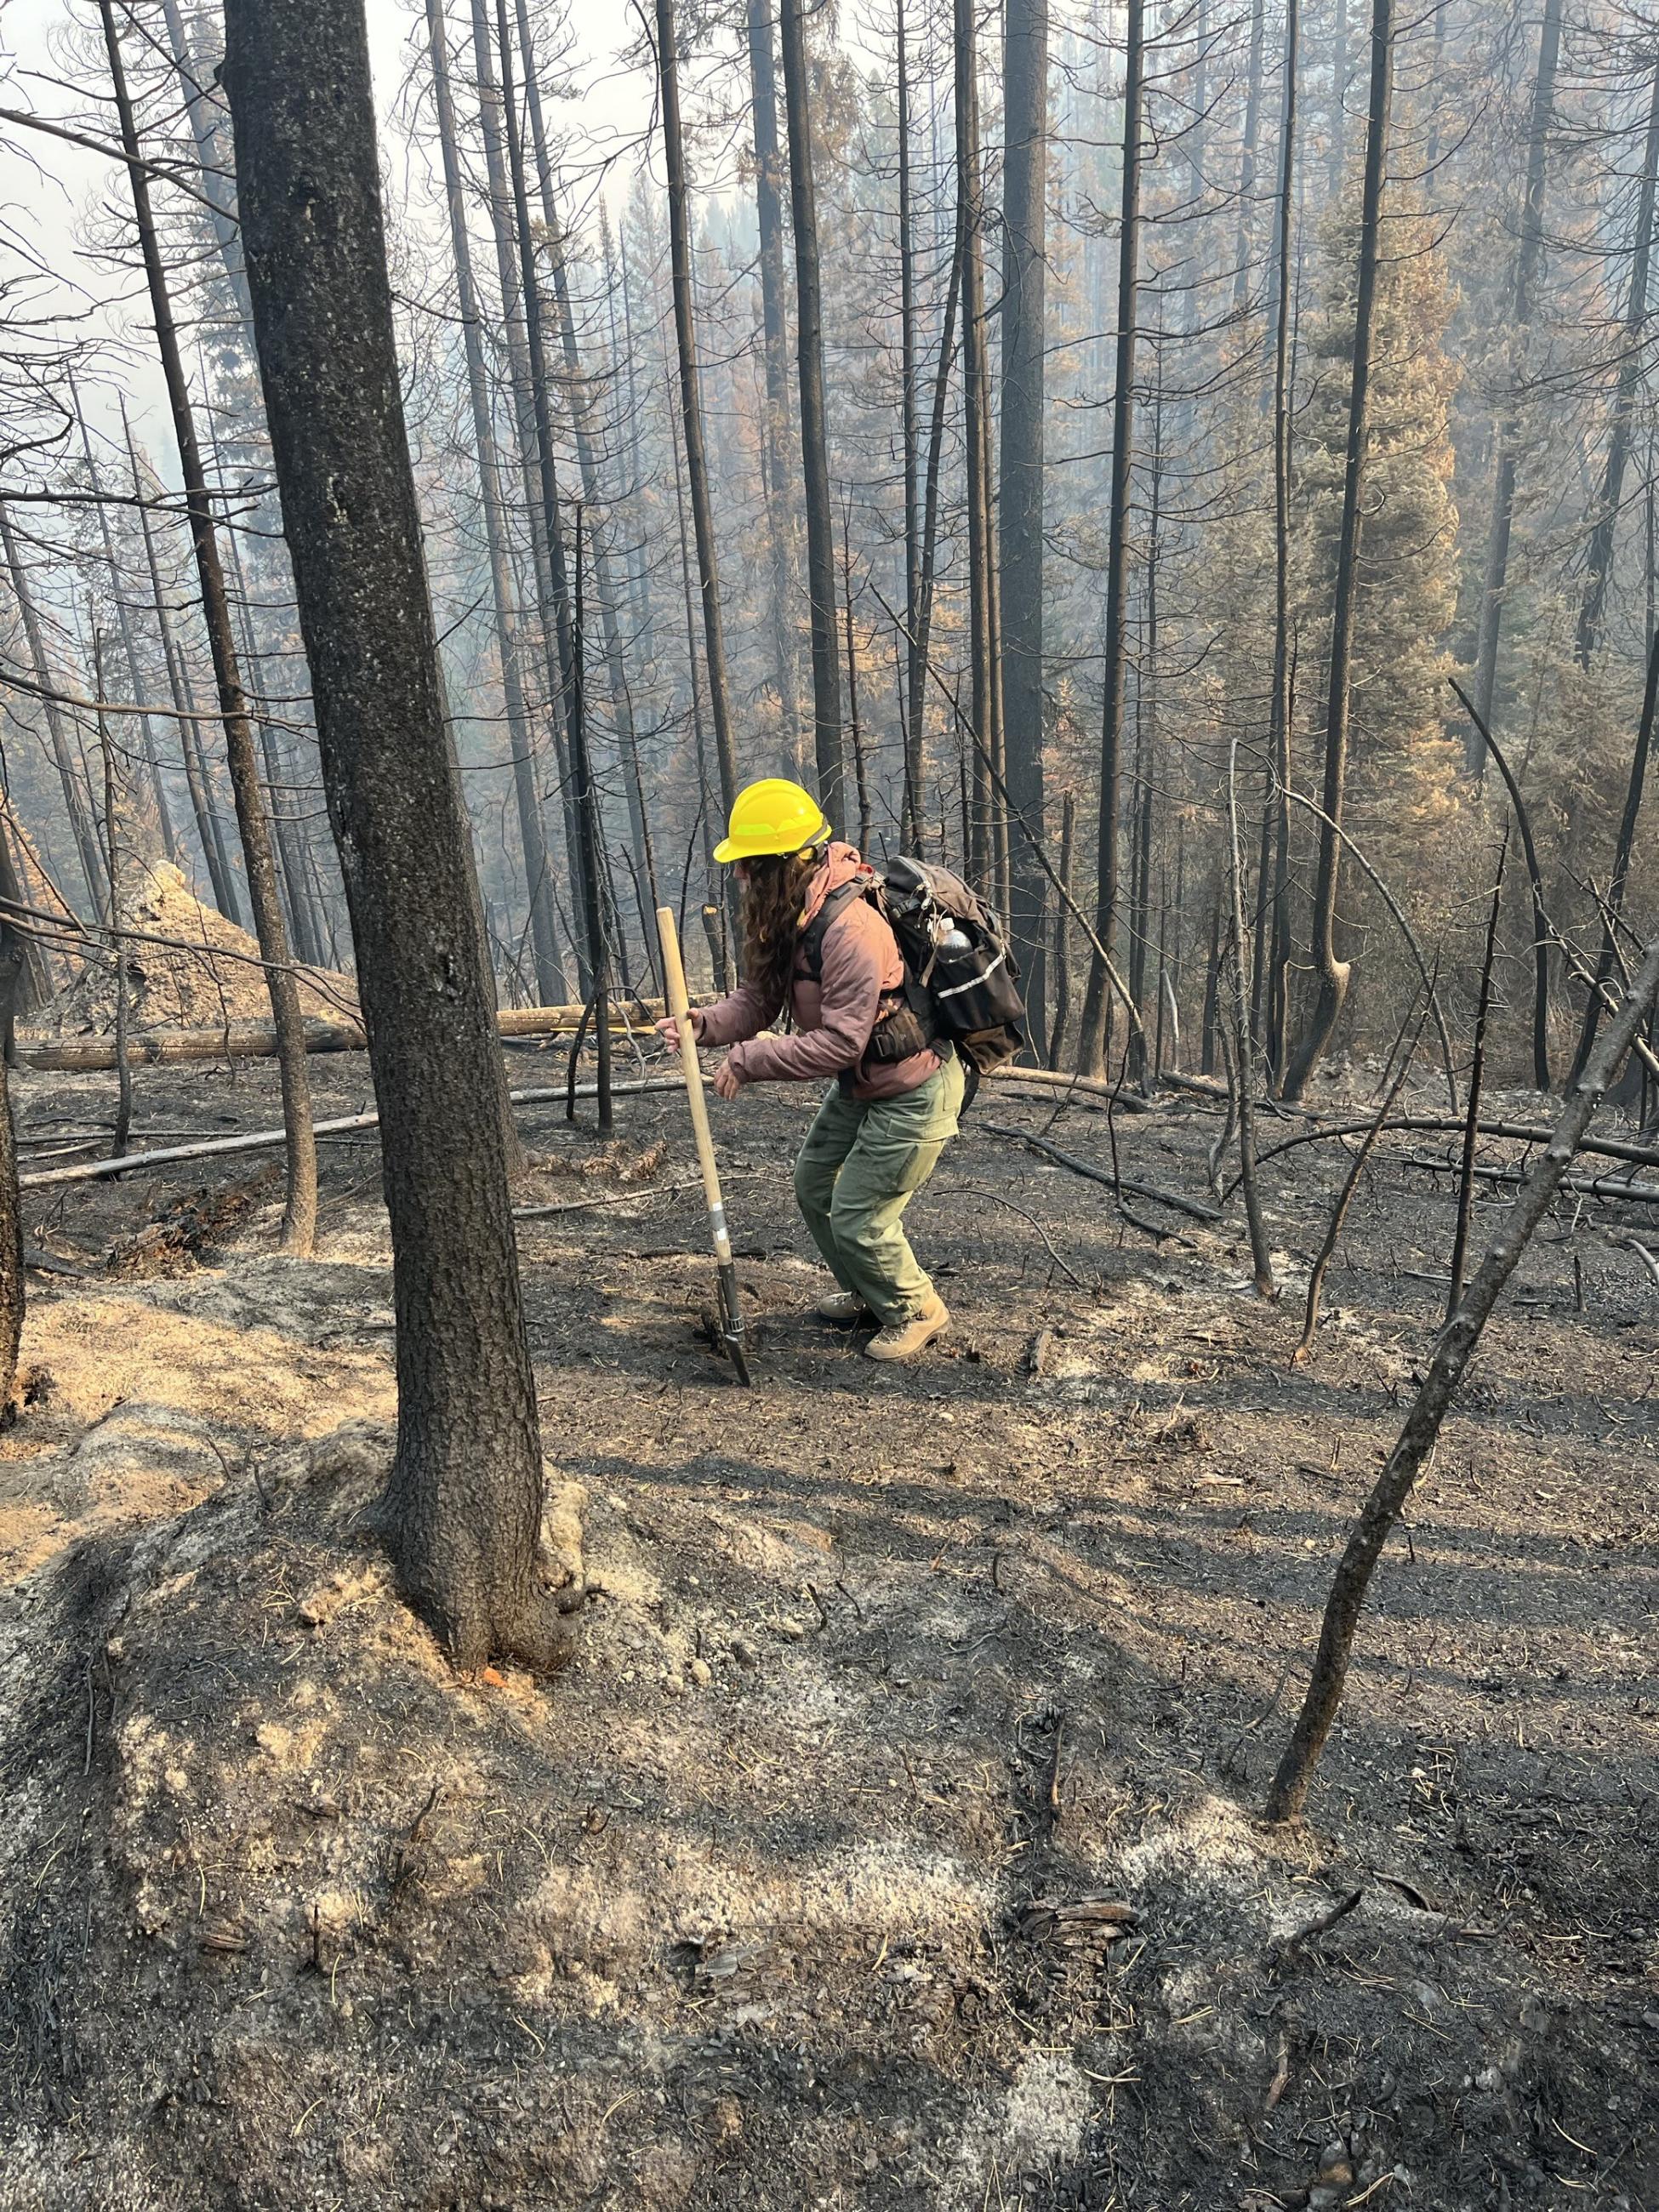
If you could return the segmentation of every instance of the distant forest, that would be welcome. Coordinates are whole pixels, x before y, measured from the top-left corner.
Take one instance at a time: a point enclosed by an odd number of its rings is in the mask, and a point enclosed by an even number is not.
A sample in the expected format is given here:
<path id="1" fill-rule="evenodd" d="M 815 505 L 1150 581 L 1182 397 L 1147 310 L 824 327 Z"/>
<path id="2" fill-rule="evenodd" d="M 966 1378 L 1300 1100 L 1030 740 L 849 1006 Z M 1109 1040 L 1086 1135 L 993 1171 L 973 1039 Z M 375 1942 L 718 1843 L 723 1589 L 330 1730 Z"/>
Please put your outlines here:
<path id="1" fill-rule="evenodd" d="M 1604 991 L 1659 908 L 1640 805 L 1654 705 L 1656 429 L 1651 255 L 1659 157 L 1659 31 L 1638 10 L 1604 4 L 1165 4 L 676 5 L 629 14 L 514 0 L 426 0 L 378 90 L 404 374 L 447 688 L 501 999 L 522 1006 L 660 990 L 652 908 L 677 905 L 704 986 L 726 981 L 734 955 L 709 854 L 735 788 L 752 775 L 799 775 L 853 842 L 949 860 L 1007 913 L 1027 982 L 1036 1057 L 1093 1073 L 1216 1070 L 1246 1052 L 1291 1097 L 1332 1051 L 1386 1054 L 1432 986 L 1451 1036 L 1467 1036 L 1495 882 L 1504 854 L 1492 1050 L 1507 1080 L 1559 1082 L 1586 1052 Z M 52 52 L 12 66 L 0 495 L 9 896 L 94 927 L 109 913 L 111 857 L 178 865 L 202 897 L 270 944 L 243 854 L 250 809 L 264 809 L 286 955 L 316 969 L 351 964 L 252 345 L 216 14 L 171 0 L 70 7 Z M 112 156 L 77 217 L 75 256 L 48 255 L 21 177 L 46 197 L 64 140 Z M 228 657 L 247 706 L 246 789 L 234 795 L 224 715 Z M 153 396 L 158 287 L 174 328 L 172 419 Z M 216 618 L 186 507 L 213 516 L 224 605 Z M 199 455 L 199 494 L 181 477 L 180 403 Z"/>

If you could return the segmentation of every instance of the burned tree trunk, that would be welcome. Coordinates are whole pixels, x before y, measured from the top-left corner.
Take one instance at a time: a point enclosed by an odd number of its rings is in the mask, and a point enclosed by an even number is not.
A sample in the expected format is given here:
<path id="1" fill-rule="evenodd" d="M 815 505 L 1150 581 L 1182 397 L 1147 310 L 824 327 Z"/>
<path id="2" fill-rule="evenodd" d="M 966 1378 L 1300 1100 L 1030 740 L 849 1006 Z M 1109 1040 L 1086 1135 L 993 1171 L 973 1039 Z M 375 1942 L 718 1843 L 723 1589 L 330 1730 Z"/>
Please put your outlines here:
<path id="1" fill-rule="evenodd" d="M 556 563 L 562 560 L 556 529 L 550 541 L 527 322 L 530 304 L 522 296 L 522 259 L 507 158 L 506 106 L 497 78 L 489 0 L 471 0 L 472 47 L 487 182 L 488 204 L 501 303 L 501 321 L 535 587 L 545 689 L 543 708 L 550 733 L 552 757 L 560 795 L 567 871 L 580 903 L 580 835 L 573 801 L 567 726 L 573 653 L 568 594 Z M 572 931 L 580 990 L 585 995 L 591 980 L 580 927 Z M 550 904 L 556 896 L 550 866 L 546 893 Z"/>
<path id="2" fill-rule="evenodd" d="M 672 295 L 678 356 L 683 443 L 699 577 L 709 706 L 720 775 L 721 805 L 728 815 L 736 795 L 737 783 L 716 547 L 705 441 L 700 370 L 697 357 L 688 194 L 679 90 L 676 0 L 655 0 L 659 76 L 668 196 Z M 830 587 L 830 651 L 834 656 L 833 574 Z"/>
<path id="3" fill-rule="evenodd" d="M 111 0 L 100 0 L 100 10 L 158 343 L 175 434 L 223 726 L 252 911 L 279 1043 L 279 1068 L 288 1142 L 284 1249 L 308 1255 L 314 1239 L 316 1212 L 316 1154 L 304 1032 L 276 878 L 270 823 L 263 803 L 246 699 L 234 644 L 224 573 L 178 338 L 150 205 L 147 169 L 143 162 Z"/>
<path id="4" fill-rule="evenodd" d="M 600 860 L 591 815 L 580 796 L 571 726 L 575 710 L 576 677 L 572 602 L 560 514 L 547 344 L 536 269 L 522 133 L 514 76 L 514 48 L 506 0 L 495 0 L 497 50 L 501 72 L 501 110 L 512 197 L 512 228 L 516 242 L 542 519 L 555 606 L 561 684 L 558 722 L 565 730 L 564 796 L 580 912 L 586 970 L 584 994 L 592 992 L 602 960 L 602 949 L 592 925 L 600 901 Z"/>
<path id="5" fill-rule="evenodd" d="M 102 871 L 86 790 L 76 770 L 69 738 L 59 708 L 40 623 L 7 506 L 0 500 L 0 536 L 13 592 L 21 617 L 52 752 L 63 793 L 66 815 L 92 911 L 100 911 Z"/>
<path id="6" fill-rule="evenodd" d="M 240 912 L 223 830 L 213 803 L 211 783 L 203 750 L 194 695 L 186 666 L 174 639 L 165 597 L 147 495 L 124 398 L 122 409 L 135 500 L 137 505 L 153 606 L 174 710 L 179 719 L 180 749 L 192 813 L 216 906 L 232 921 L 240 926 Z"/>
<path id="7" fill-rule="evenodd" d="M 1659 702 L 1659 631 L 1650 640 L 1643 708 L 1628 781 L 1613 868 L 1604 906 L 1602 933 L 1593 987 L 1590 992 L 1572 1072 L 1574 1081 L 1583 1075 L 1595 1042 L 1604 997 L 1613 980 L 1617 963 L 1617 933 L 1624 907 L 1653 738 L 1656 705 Z"/>
<path id="8" fill-rule="evenodd" d="M 1659 63 L 1655 63 L 1636 210 L 1629 290 L 1621 333 L 1618 370 L 1607 452 L 1590 532 L 1577 634 L 1577 656 L 1582 667 L 1589 668 L 1603 630 L 1606 602 L 1644 368 L 1644 331 L 1648 319 L 1652 239 L 1659 169 Z"/>
<path id="9" fill-rule="evenodd" d="M 780 21 L 796 272 L 797 341 L 803 487 L 805 513 L 817 798 L 832 824 L 842 823 L 844 758 L 836 625 L 833 517 L 830 505 L 816 188 L 803 0 L 781 0 Z"/>
<path id="10" fill-rule="evenodd" d="M 1350 728 L 1352 659 L 1356 625 L 1363 499 L 1370 433 L 1370 372 L 1382 215 L 1392 97 L 1394 50 L 1392 0 L 1373 0 L 1370 110 L 1364 181 L 1343 504 L 1338 548 L 1327 703 L 1322 803 L 1315 896 L 1312 956 L 1318 975 L 1317 994 L 1285 1078 L 1282 1095 L 1292 1102 L 1301 1097 L 1310 1073 L 1330 1043 L 1346 1001 L 1351 966 L 1337 954 L 1335 939 Z"/>
<path id="11" fill-rule="evenodd" d="M 1291 362 L 1292 256 L 1300 0 L 1286 0 L 1274 263 L 1276 286 L 1273 379 L 1274 556 L 1274 607 L 1270 725 L 1272 848 L 1272 904 L 1270 922 L 1264 918 L 1261 934 L 1269 945 L 1266 1059 L 1275 1081 L 1282 1079 L 1289 1051 L 1289 974 L 1291 957 L 1289 813 L 1292 725 Z"/>
<path id="12" fill-rule="evenodd" d="M 1085 1073 L 1104 1075 L 1109 1000 L 1108 963 L 1112 955 L 1118 898 L 1119 867 L 1118 817 L 1126 688 L 1129 538 L 1134 416 L 1133 402 L 1141 215 L 1140 185 L 1143 136 L 1144 0 L 1127 0 L 1123 150 L 1111 482 L 1109 531 L 1104 684 L 1099 804 L 1096 933 L 1101 949 L 1091 960 L 1081 1019 L 1079 1066 Z"/>
<path id="13" fill-rule="evenodd" d="M 771 0 L 748 0 L 747 32 L 752 117 L 766 409 L 763 454 L 769 532 L 770 615 L 787 754 L 799 774 L 803 772 L 797 643 L 792 606 L 794 507 L 788 399 L 781 179 Z"/>
<path id="14" fill-rule="evenodd" d="M 1521 229 L 1508 316 L 1509 383 L 1499 426 L 1492 507 L 1475 647 L 1474 696 L 1480 715 L 1492 720 L 1518 465 L 1519 432 L 1516 402 L 1523 370 L 1526 340 L 1531 320 L 1534 283 L 1542 252 L 1547 144 L 1553 118 L 1562 18 L 1561 0 L 1546 0 L 1529 124 L 1528 159 Z M 1476 732 L 1471 738 L 1468 765 L 1478 776 L 1484 764 L 1485 749 Z"/>
<path id="15" fill-rule="evenodd" d="M 235 129 L 245 247 L 264 393 L 315 696 L 325 793 L 343 871 L 381 1123 L 385 1186 L 393 1234 L 399 1425 L 387 1516 L 404 1586 L 457 1664 L 473 1668 L 497 1652 L 545 1667 L 562 1656 L 566 1636 L 536 1574 L 543 1469 L 500 1122 L 477 1108 L 499 1081 L 469 835 L 449 742 L 394 345 L 364 12 L 331 0 L 229 0 L 226 74 Z"/>
<path id="16" fill-rule="evenodd" d="M 517 0 L 516 16 L 530 131 L 568 395 L 568 411 L 574 429 L 583 497 L 588 517 L 587 547 L 598 605 L 611 719 L 622 764 L 630 831 L 649 885 L 653 910 L 659 902 L 655 856 L 647 812 L 610 550 L 598 519 L 605 509 L 599 468 L 600 427 L 596 424 L 593 396 L 582 367 L 565 252 L 565 236 L 556 199 L 554 173 L 546 131 L 527 0 Z M 655 931 L 642 929 L 642 949 L 648 965 L 655 965 Z"/>
<path id="17" fill-rule="evenodd" d="M 974 747 L 969 765 L 973 796 L 969 830 L 969 871 L 983 882 L 993 878 L 1006 830 L 999 840 L 998 806 L 991 772 L 1001 764 L 1000 666 L 995 635 L 994 552 L 991 524 L 990 416 L 983 270 L 983 186 L 980 142 L 976 0 L 955 0 L 953 33 L 957 185 L 957 250 L 961 270 L 967 524 L 969 547 L 969 716 Z M 1002 904 L 1000 884 L 990 894 Z"/>
<path id="18" fill-rule="evenodd" d="M 1040 836 L 1044 820 L 1043 550 L 1044 538 L 1045 288 L 1048 21 L 1048 0 L 1009 0 L 1005 23 L 1005 160 L 999 571 L 1001 586 L 1002 701 L 1007 780 L 1016 812 Z M 1033 1037 L 1041 1044 L 1047 1037 L 1046 882 L 1029 839 L 1013 827 L 1010 933 L 1021 965 Z"/>
<path id="19" fill-rule="evenodd" d="M 918 577 L 918 606 L 911 642 L 911 678 L 905 736 L 907 786 L 913 798 L 917 854 L 921 854 L 924 816 L 924 746 L 926 689 L 937 569 L 940 489 L 951 371 L 955 350 L 955 330 L 961 285 L 962 258 L 959 249 L 952 257 L 932 401 Z"/>
<path id="20" fill-rule="evenodd" d="M 8 1417 L 15 1387 L 25 1308 L 22 1220 L 17 1151 L 9 1085 L 10 1052 L 0 1053 L 0 1423 Z M 0 1035 L 9 1041 L 17 1010 L 19 992 L 24 971 L 26 950 L 21 932 L 10 920 L 0 919 Z"/>
<path id="21" fill-rule="evenodd" d="M 479 487 L 528 908 L 537 988 L 544 1005 L 563 997 L 563 977 L 531 726 L 524 696 L 516 603 L 511 571 L 501 470 L 483 353 L 483 324 L 473 274 L 451 90 L 443 0 L 428 0 L 428 29 L 435 106 L 479 478 Z"/>
<path id="22" fill-rule="evenodd" d="M 919 639 L 921 549 L 921 465 L 914 200 L 909 74 L 905 0 L 897 0 L 896 18 L 896 64 L 898 234 L 900 286 L 902 419 L 906 596 L 905 684 L 901 707 L 904 738 L 904 784 L 901 831 L 906 849 L 919 855 L 922 846 L 921 768 L 909 741 L 912 716 L 910 701 L 926 684 L 926 671 Z"/>
<path id="23" fill-rule="evenodd" d="M 82 455 L 96 505 L 102 550 L 110 580 L 110 592 L 121 638 L 131 702 L 142 709 L 149 705 L 133 635 L 130 610 L 122 590 L 119 566 L 89 428 L 72 374 L 68 380 L 80 432 Z M 163 785 L 153 720 L 147 712 L 140 714 L 143 761 L 166 858 L 176 866 L 179 851 Z M 101 681 L 97 687 L 100 697 L 105 695 Z"/>

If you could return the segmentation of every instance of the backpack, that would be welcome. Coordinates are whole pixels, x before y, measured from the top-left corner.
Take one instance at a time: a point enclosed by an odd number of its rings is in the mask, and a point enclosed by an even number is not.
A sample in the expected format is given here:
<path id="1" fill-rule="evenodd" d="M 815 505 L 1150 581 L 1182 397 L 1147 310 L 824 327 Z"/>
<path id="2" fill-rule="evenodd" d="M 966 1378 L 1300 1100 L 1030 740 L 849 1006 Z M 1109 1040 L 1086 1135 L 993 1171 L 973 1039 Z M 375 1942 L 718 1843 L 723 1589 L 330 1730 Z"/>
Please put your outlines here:
<path id="1" fill-rule="evenodd" d="M 952 1046 L 966 1063 L 970 1099 L 980 1076 L 1014 1059 L 1025 1046 L 1025 1007 L 1018 988 L 1018 969 L 996 913 L 970 886 L 946 869 L 902 854 L 889 862 L 884 877 L 870 867 L 830 893 L 801 938 L 806 975 L 815 981 L 821 979 L 823 941 L 831 923 L 854 898 L 867 898 L 891 927 L 905 965 L 904 985 L 884 1000 L 862 1065 L 891 1065 L 929 1047 Z"/>

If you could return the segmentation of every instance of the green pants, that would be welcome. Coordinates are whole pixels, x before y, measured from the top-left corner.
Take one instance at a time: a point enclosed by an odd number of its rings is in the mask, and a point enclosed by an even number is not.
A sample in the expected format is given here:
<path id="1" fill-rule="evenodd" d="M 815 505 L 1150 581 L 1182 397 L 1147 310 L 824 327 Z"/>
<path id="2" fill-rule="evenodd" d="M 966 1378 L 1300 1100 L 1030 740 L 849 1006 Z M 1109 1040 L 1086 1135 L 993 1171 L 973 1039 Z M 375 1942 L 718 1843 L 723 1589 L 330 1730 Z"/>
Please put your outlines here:
<path id="1" fill-rule="evenodd" d="M 848 1097 L 836 1088 L 824 1098 L 796 1163 L 793 1177 L 798 1202 L 815 1243 L 842 1288 L 862 1298 L 883 1325 L 908 1321 L 922 1309 L 933 1291 L 904 1235 L 901 1221 L 910 1200 L 928 1179 L 958 1124 L 964 1091 L 963 1063 L 953 1054 L 925 1084 L 897 1098 L 870 1102 Z"/>

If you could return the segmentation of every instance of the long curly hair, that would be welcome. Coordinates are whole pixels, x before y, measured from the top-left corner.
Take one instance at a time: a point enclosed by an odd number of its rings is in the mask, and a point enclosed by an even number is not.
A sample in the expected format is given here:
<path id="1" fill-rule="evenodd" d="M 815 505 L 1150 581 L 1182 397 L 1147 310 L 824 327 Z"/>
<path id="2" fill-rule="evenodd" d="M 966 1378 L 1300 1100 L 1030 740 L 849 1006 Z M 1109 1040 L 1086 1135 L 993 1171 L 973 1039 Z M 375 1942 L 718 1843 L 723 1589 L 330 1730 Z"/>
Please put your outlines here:
<path id="1" fill-rule="evenodd" d="M 821 863 L 821 854 L 814 849 L 799 854 L 756 857 L 749 861 L 742 902 L 743 961 L 745 980 L 780 1006 L 787 1002 L 798 936 L 808 888 Z"/>

